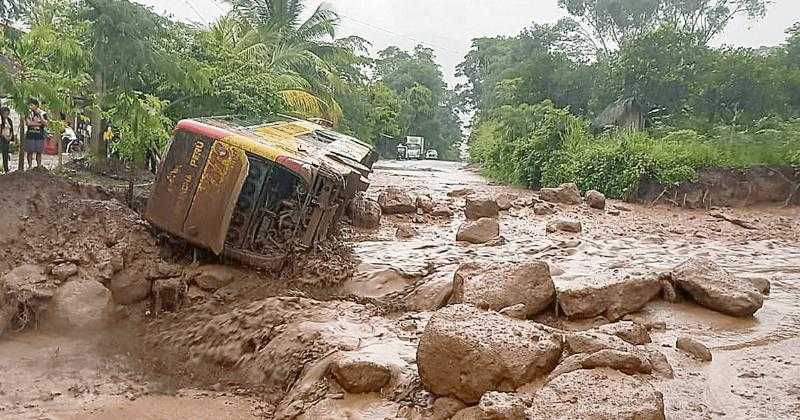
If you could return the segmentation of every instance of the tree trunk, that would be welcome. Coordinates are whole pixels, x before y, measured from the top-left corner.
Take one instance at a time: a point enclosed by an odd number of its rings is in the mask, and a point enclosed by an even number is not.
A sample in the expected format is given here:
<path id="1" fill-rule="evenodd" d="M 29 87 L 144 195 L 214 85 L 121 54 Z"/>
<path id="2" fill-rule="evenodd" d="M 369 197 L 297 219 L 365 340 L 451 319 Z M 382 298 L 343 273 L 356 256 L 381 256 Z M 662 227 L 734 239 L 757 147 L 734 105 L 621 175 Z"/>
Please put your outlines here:
<path id="1" fill-rule="evenodd" d="M 20 115 L 19 127 L 18 150 L 19 155 L 18 158 L 18 171 L 24 171 L 25 165 L 25 156 L 24 152 L 25 146 L 25 116 Z"/>
<path id="2" fill-rule="evenodd" d="M 90 114 L 92 128 L 91 137 L 91 145 L 90 149 L 95 158 L 102 162 L 106 161 L 107 155 L 107 146 L 103 135 L 104 129 L 102 120 L 101 107 L 104 97 L 103 75 L 101 71 L 96 71 L 94 78 L 95 105 Z"/>

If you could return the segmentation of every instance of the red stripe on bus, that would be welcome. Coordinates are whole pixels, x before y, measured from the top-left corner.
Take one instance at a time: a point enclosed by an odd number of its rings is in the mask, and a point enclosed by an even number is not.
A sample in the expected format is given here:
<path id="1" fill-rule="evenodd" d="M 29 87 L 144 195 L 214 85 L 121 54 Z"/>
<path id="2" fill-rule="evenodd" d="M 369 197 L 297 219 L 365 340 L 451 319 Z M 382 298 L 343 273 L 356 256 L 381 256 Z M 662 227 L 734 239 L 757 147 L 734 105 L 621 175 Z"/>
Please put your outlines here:
<path id="1" fill-rule="evenodd" d="M 233 133 L 227 130 L 192 120 L 182 120 L 177 125 L 176 130 L 187 131 L 207 137 L 216 140 L 231 136 Z"/>

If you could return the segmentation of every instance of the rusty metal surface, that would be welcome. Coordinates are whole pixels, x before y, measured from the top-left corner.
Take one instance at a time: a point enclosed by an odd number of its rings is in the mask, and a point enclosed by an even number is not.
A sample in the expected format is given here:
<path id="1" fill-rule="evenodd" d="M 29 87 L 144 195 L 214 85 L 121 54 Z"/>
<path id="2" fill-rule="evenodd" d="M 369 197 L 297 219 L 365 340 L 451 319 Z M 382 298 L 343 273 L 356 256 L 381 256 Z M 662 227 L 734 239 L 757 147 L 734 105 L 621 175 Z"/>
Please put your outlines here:
<path id="1" fill-rule="evenodd" d="M 212 148 L 196 191 L 195 197 L 186 219 L 183 229 L 190 241 L 209 248 L 217 254 L 222 253 L 233 210 L 248 171 L 249 163 L 245 152 L 220 141 L 216 141 Z"/>

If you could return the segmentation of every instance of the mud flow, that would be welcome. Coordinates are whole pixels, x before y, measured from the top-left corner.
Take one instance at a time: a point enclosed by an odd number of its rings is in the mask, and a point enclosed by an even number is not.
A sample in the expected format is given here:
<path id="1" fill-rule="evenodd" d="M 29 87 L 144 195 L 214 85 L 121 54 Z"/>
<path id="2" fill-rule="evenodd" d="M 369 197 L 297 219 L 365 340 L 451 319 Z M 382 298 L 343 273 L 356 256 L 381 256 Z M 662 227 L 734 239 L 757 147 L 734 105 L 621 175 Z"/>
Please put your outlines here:
<path id="1" fill-rule="evenodd" d="M 549 418 L 636 419 L 792 419 L 800 417 L 800 266 L 798 208 L 774 206 L 692 209 L 622 203 L 568 186 L 536 192 L 492 184 L 463 164 L 429 161 L 378 161 L 368 191 L 352 202 L 329 240 L 295 257 L 281 272 L 255 268 L 193 248 L 153 227 L 128 206 L 126 188 L 75 181 L 41 171 L 0 177 L 0 418 L 96 419 L 129 418 L 168 419 L 395 419 L 545 419 Z M 291 203 L 275 199 L 275 220 L 294 218 Z M 255 236 L 251 246 L 264 249 L 272 246 Z M 289 186 L 274 196 L 292 197 L 297 191 Z M 278 222 L 270 224 L 272 238 L 282 229 Z M 240 221 L 251 226 L 250 215 Z"/>

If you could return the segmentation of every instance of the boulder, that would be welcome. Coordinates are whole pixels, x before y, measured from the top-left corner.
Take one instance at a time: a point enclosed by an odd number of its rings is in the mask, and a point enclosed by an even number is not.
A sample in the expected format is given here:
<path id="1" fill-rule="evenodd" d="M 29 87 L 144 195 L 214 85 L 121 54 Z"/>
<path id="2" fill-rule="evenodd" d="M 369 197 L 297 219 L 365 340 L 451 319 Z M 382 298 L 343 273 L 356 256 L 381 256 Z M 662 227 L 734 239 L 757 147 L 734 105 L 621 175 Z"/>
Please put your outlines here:
<path id="1" fill-rule="evenodd" d="M 650 335 L 646 326 L 629 321 L 621 321 L 604 325 L 596 328 L 597 331 L 616 336 L 631 344 L 638 345 L 644 345 L 652 342 Z"/>
<path id="2" fill-rule="evenodd" d="M 58 265 L 52 269 L 51 274 L 60 281 L 64 281 L 77 274 L 78 272 L 78 268 L 76 264 L 70 263 L 67 263 Z"/>
<path id="3" fill-rule="evenodd" d="M 652 368 L 653 374 L 668 379 L 674 379 L 674 371 L 667 358 L 663 353 L 655 349 L 646 348 L 645 350 L 648 356 Z"/>
<path id="4" fill-rule="evenodd" d="M 434 217 L 444 217 L 448 218 L 452 217 L 454 213 L 452 209 L 446 204 L 440 203 L 435 206 L 431 213 Z"/>
<path id="5" fill-rule="evenodd" d="M 416 229 L 412 226 L 408 225 L 399 225 L 395 233 L 396 238 L 403 239 L 409 239 L 415 237 L 418 233 Z"/>
<path id="6" fill-rule="evenodd" d="M 611 321 L 616 321 L 625 315 L 639 310 L 661 293 L 661 286 L 657 277 L 653 276 L 635 277 L 627 276 L 621 279 L 606 278 L 588 282 L 582 281 L 576 284 L 567 284 L 559 288 L 557 301 L 561 309 L 566 316 L 575 319 L 593 318 L 601 314 Z"/>
<path id="7" fill-rule="evenodd" d="M 378 198 L 378 202 L 383 214 L 389 215 L 415 213 L 416 211 L 416 203 L 408 193 L 396 188 L 390 188 L 380 194 Z"/>
<path id="8" fill-rule="evenodd" d="M 673 283 L 686 292 L 699 304 L 710 309 L 733 316 L 744 317 L 753 315 L 763 304 L 763 297 L 749 281 L 738 279 L 712 261 L 704 258 L 692 258 L 675 268 L 672 272 Z"/>
<path id="9" fill-rule="evenodd" d="M 72 329 L 91 330 L 103 327 L 107 322 L 112 303 L 112 293 L 98 281 L 91 279 L 78 279 L 66 283 L 56 291 L 49 305 L 49 317 L 55 325 L 65 328 Z"/>
<path id="10" fill-rule="evenodd" d="M 435 277 L 416 287 L 405 299 L 405 305 L 409 310 L 416 311 L 434 311 L 446 305 L 452 294 L 453 286 L 453 280 L 449 277 L 442 276 Z"/>
<path id="11" fill-rule="evenodd" d="M 533 396 L 530 407 L 526 412 L 527 418 L 538 419 L 598 419 L 631 420 L 661 420 L 665 419 L 663 395 L 644 380 L 607 368 L 577 370 L 559 376 L 545 385 L 542 389 Z"/>
<path id="12" fill-rule="evenodd" d="M 630 352 L 611 349 L 603 349 L 592 353 L 584 353 L 574 354 L 563 359 L 555 369 L 551 373 L 545 382 L 549 382 L 553 380 L 557 377 L 576 370 L 583 369 L 608 368 L 616 370 L 630 375 L 639 374 L 648 374 L 652 373 L 652 368 L 648 354 L 637 351 Z"/>
<path id="13" fill-rule="evenodd" d="M 576 184 L 572 183 L 565 183 L 556 188 L 542 188 L 539 193 L 541 199 L 549 202 L 566 204 L 571 205 L 579 205 L 582 201 L 580 191 Z"/>
<path id="14" fill-rule="evenodd" d="M 466 408 L 466 405 L 461 401 L 454 398 L 444 397 L 440 397 L 435 400 L 431 409 L 430 416 L 424 418 L 427 420 L 449 420 L 460 411 Z"/>
<path id="15" fill-rule="evenodd" d="M 496 196 L 495 201 L 497 205 L 500 210 L 507 210 L 511 209 L 514 205 L 513 203 L 518 199 L 518 196 L 508 193 L 501 193 Z"/>
<path id="16" fill-rule="evenodd" d="M 585 195 L 585 200 L 587 205 L 592 208 L 599 209 L 604 209 L 606 205 L 606 199 L 605 195 L 595 190 L 588 190 Z"/>
<path id="17" fill-rule="evenodd" d="M 482 218 L 493 218 L 499 216 L 499 208 L 497 203 L 494 199 L 486 198 L 474 198 L 468 197 L 466 200 L 465 213 L 467 220 L 478 220 Z"/>
<path id="18" fill-rule="evenodd" d="M 467 242 L 475 244 L 482 244 L 490 241 L 500 235 L 499 224 L 496 219 L 488 218 L 484 218 L 476 221 L 468 221 L 463 223 L 459 228 L 457 233 L 456 240 L 462 242 Z"/>
<path id="19" fill-rule="evenodd" d="M 556 220 L 548 223 L 545 230 L 549 233 L 554 233 L 558 231 L 562 231 L 572 233 L 580 233 L 582 230 L 582 226 L 581 222 L 572 220 Z"/>
<path id="20" fill-rule="evenodd" d="M 430 195 L 421 195 L 416 197 L 416 205 L 417 209 L 422 211 L 424 213 L 431 213 L 435 207 L 435 205 Z"/>
<path id="21" fill-rule="evenodd" d="M 468 404 L 476 404 L 484 393 L 494 390 L 508 392 L 548 374 L 557 364 L 562 352 L 562 344 L 560 338 L 548 332 L 548 328 L 533 322 L 513 320 L 494 312 L 483 311 L 470 305 L 457 304 L 446 307 L 434 313 L 421 336 L 417 352 L 417 361 L 421 382 L 426 389 L 437 395 L 454 397 Z"/>
<path id="22" fill-rule="evenodd" d="M 471 195 L 475 193 L 474 189 L 468 188 L 460 188 L 458 189 L 454 189 L 446 194 L 450 197 L 466 197 Z"/>
<path id="23" fill-rule="evenodd" d="M 583 368 L 590 369 L 605 367 L 614 369 L 632 375 L 638 373 L 649 374 L 653 371 L 648 357 L 638 352 L 631 353 L 612 349 L 604 349 L 588 355 L 580 361 Z"/>
<path id="24" fill-rule="evenodd" d="M 572 333 L 564 336 L 565 344 L 565 350 L 571 354 L 591 354 L 605 349 L 609 349 L 632 353 L 637 352 L 636 346 L 629 343 L 615 336 L 595 331 L 587 331 Z"/>
<path id="25" fill-rule="evenodd" d="M 348 207 L 348 215 L 353 226 L 360 228 L 373 229 L 378 228 L 380 225 L 382 214 L 381 206 L 375 201 L 365 198 L 363 194 L 359 194 L 353 199 Z"/>
<path id="26" fill-rule="evenodd" d="M 127 268 L 113 277 L 109 283 L 109 288 L 116 303 L 123 305 L 130 305 L 144 300 L 150 295 L 152 283 L 139 269 L 133 268 Z"/>
<path id="27" fill-rule="evenodd" d="M 771 283 L 768 279 L 764 278 L 751 278 L 747 280 L 753 285 L 753 287 L 757 290 L 763 295 L 769 295 L 771 290 Z"/>
<path id="28" fill-rule="evenodd" d="M 709 349 L 703 344 L 691 338 L 685 337 L 679 337 L 676 342 L 676 348 L 685 352 L 701 361 L 712 361 L 712 355 Z"/>
<path id="29" fill-rule="evenodd" d="M 234 281 L 236 272 L 230 267 L 223 265 L 205 265 L 197 268 L 197 273 L 194 280 L 198 287 L 207 291 L 214 291 L 228 285 Z"/>
<path id="30" fill-rule="evenodd" d="M 520 304 L 525 305 L 525 317 L 531 317 L 541 312 L 553 303 L 555 296 L 555 288 L 549 270 L 548 263 L 541 261 L 532 261 L 519 264 L 494 264 L 490 265 L 470 263 L 461 265 L 454 275 L 452 303 L 467 303 L 482 309 L 498 311 Z"/>
<path id="31" fill-rule="evenodd" d="M 343 389 L 350 393 L 356 394 L 378 392 L 391 380 L 391 371 L 389 367 L 376 361 L 361 356 L 357 354 L 346 354 L 341 357 L 332 363 L 331 368 L 332 375 Z"/>
<path id="32" fill-rule="evenodd" d="M 524 320 L 528 318 L 527 310 L 527 306 L 522 303 L 515 305 L 504 308 L 499 311 L 500 314 L 516 319 Z"/>
<path id="33" fill-rule="evenodd" d="M 543 215 L 551 215 L 556 213 L 556 208 L 552 204 L 546 203 L 537 203 L 533 205 L 534 214 L 542 216 Z"/>
<path id="34" fill-rule="evenodd" d="M 515 395 L 510 393 L 495 392 L 493 391 L 483 395 L 478 405 L 461 410 L 453 416 L 452 420 L 524 420 L 526 407 L 521 399 Z"/>

